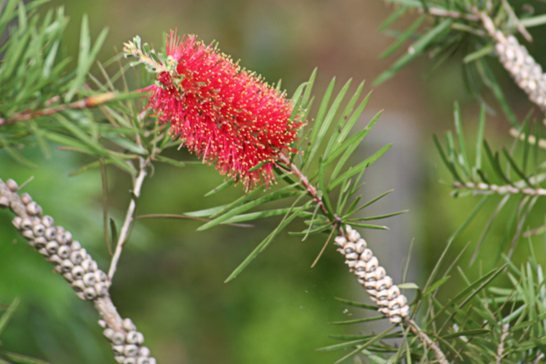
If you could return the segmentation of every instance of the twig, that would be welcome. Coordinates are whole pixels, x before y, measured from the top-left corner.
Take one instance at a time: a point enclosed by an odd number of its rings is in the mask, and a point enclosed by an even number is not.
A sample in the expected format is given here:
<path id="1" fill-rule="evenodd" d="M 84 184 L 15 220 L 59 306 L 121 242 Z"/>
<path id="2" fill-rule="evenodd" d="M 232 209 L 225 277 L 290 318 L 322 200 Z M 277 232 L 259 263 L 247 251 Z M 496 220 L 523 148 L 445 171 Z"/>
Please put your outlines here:
<path id="1" fill-rule="evenodd" d="M 509 132 L 510 135 L 523 141 L 525 141 L 526 140 L 525 135 L 524 133 L 521 133 L 517 130 L 515 128 L 511 128 Z M 531 145 L 535 145 L 537 142 L 537 138 L 533 135 L 528 135 L 527 137 L 527 142 Z M 541 149 L 546 149 L 546 140 L 544 139 L 538 139 L 538 147 L 543 148 Z"/>
<path id="2" fill-rule="evenodd" d="M 518 188 L 510 185 L 506 185 L 500 186 L 493 184 L 488 184 L 481 182 L 478 183 L 470 182 L 463 183 L 459 182 L 454 182 L 453 185 L 455 188 L 462 189 L 469 189 L 474 190 L 477 192 L 481 191 L 484 192 L 495 193 L 503 195 L 508 194 L 521 194 L 533 196 L 541 196 L 546 195 L 546 189 L 538 188 L 535 189 L 531 188 Z"/>
<path id="3" fill-rule="evenodd" d="M 132 196 L 126 215 L 120 234 L 113 257 L 112 258 L 108 274 L 110 280 L 111 282 L 116 271 L 118 262 L 120 258 L 124 245 L 128 238 L 131 226 L 134 219 L 134 215 L 136 208 L 136 202 L 140 195 L 143 182 L 147 174 L 148 161 L 141 157 L 139 157 L 139 171 L 138 176 L 134 179 L 133 184 Z"/>
<path id="4" fill-rule="evenodd" d="M 477 15 L 471 14 L 466 14 L 449 10 L 441 9 L 430 7 L 426 8 L 428 9 L 420 8 L 419 7 L 418 12 L 421 13 L 430 14 L 436 16 L 447 17 L 457 19 L 463 19 L 473 21 L 478 21 L 481 19 Z"/>
<path id="5" fill-rule="evenodd" d="M 282 162 L 289 166 L 291 170 L 300 180 L 302 184 L 312 196 L 313 198 L 321 208 L 326 215 L 327 216 L 331 215 L 326 208 L 323 202 L 321 197 L 317 193 L 317 189 L 310 183 L 308 179 L 298 168 L 287 156 L 280 152 L 279 158 Z"/>
<path id="6" fill-rule="evenodd" d="M 83 249 L 78 241 L 73 240 L 72 234 L 54 223 L 54 219 L 50 216 L 43 216 L 42 209 L 27 193 L 19 194 L 19 187 L 15 181 L 9 180 L 4 183 L 0 178 L 0 208 L 9 208 L 16 216 L 13 220 L 13 224 L 34 248 L 55 266 L 55 271 L 61 274 L 74 290 L 80 299 L 92 302 L 103 319 L 98 322 L 104 329 L 104 335 L 110 340 L 117 363 L 155 364 L 156 360 L 150 356 L 150 350 L 144 346 L 144 337 L 129 318 L 123 319 L 119 314 L 109 295 L 110 282 L 104 272 L 98 268 L 96 261 Z"/>
<path id="7" fill-rule="evenodd" d="M 496 364 L 501 364 L 502 356 L 503 358 L 504 347 L 504 343 L 506 338 L 509 334 L 509 330 L 510 324 L 506 323 L 502 325 L 502 333 L 501 335 L 499 344 L 497 348 L 497 353 L 495 357 L 496 359 Z"/>
<path id="8" fill-rule="evenodd" d="M 408 326 L 413 333 L 421 338 L 421 341 L 425 343 L 433 350 L 437 359 L 440 364 L 449 364 L 444 354 L 441 349 L 437 346 L 435 342 L 430 339 L 420 328 L 413 320 L 409 319 L 405 319 L 404 321 Z"/>
<path id="9" fill-rule="evenodd" d="M 91 96 L 81 100 L 79 100 L 69 104 L 64 104 L 53 107 L 32 112 L 29 110 L 13 114 L 9 119 L 0 118 L 0 127 L 5 125 L 28 120 L 38 117 L 50 115 L 66 110 L 73 109 L 83 109 L 100 105 L 112 100 L 116 96 L 116 92 L 107 92 L 107 93 Z M 50 101 L 58 99 L 52 98 Z"/>

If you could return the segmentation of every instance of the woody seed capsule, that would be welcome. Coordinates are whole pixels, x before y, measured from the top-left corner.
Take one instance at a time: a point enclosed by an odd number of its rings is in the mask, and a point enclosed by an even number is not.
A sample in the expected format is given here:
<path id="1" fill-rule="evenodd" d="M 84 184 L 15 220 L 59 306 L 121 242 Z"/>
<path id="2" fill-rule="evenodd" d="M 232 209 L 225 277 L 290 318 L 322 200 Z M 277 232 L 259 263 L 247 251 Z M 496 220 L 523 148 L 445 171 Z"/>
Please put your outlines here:
<path id="1" fill-rule="evenodd" d="M 14 219 L 13 217 L 12 223 L 16 228 L 16 229 L 20 230 L 21 228 L 22 223 L 23 219 L 21 217 L 17 216 Z"/>
<path id="2" fill-rule="evenodd" d="M 24 193 L 20 195 L 20 198 L 23 203 L 23 204 L 27 205 L 31 202 L 33 201 L 31 197 L 28 193 Z"/>
<path id="3" fill-rule="evenodd" d="M 57 252 L 57 253 L 60 257 L 64 259 L 68 259 L 70 256 L 71 251 L 69 247 L 67 246 L 60 246 Z"/>
<path id="4" fill-rule="evenodd" d="M 87 300 L 91 300 L 95 299 L 97 295 L 95 289 L 91 287 L 87 287 L 83 292 Z"/>
<path id="5" fill-rule="evenodd" d="M 83 278 L 83 281 L 86 286 L 93 286 L 97 283 L 95 277 L 94 273 L 86 273 Z"/>
<path id="6" fill-rule="evenodd" d="M 58 250 L 59 246 L 57 242 L 56 241 L 52 241 L 52 242 L 47 243 L 46 248 L 49 254 L 56 254 Z"/>
<path id="7" fill-rule="evenodd" d="M 75 278 L 76 279 L 82 279 L 85 273 L 85 271 L 81 266 L 77 265 L 72 269 L 71 273 Z"/>
<path id="8" fill-rule="evenodd" d="M 138 355 L 138 348 L 137 346 L 132 344 L 127 344 L 129 345 L 125 345 L 124 353 L 126 357 L 134 357 Z"/>
<path id="9" fill-rule="evenodd" d="M 8 179 L 6 182 L 6 186 L 8 187 L 11 192 L 17 192 L 18 190 L 18 186 L 16 182 L 12 179 Z"/>
<path id="10" fill-rule="evenodd" d="M 111 340 L 111 342 L 115 345 L 120 345 L 124 344 L 125 340 L 125 335 L 123 332 L 117 331 L 112 335 Z"/>
<path id="11" fill-rule="evenodd" d="M 54 227 L 50 227 L 46 229 L 45 234 L 46 239 L 50 241 L 55 240 L 56 236 L 56 230 Z"/>
<path id="12" fill-rule="evenodd" d="M 54 226 L 54 219 L 50 216 L 47 215 L 42 217 L 42 222 L 45 226 L 49 228 Z"/>
<path id="13" fill-rule="evenodd" d="M 125 318 L 122 323 L 122 327 L 127 331 L 136 331 L 136 327 L 130 318 Z"/>
<path id="14" fill-rule="evenodd" d="M 8 197 L 1 195 L 0 196 L 0 208 L 5 208 L 9 207 L 10 203 L 10 201 Z"/>
<path id="15" fill-rule="evenodd" d="M 33 216 L 38 215 L 38 216 L 42 214 L 42 210 L 41 208 L 36 202 L 32 201 L 26 206 L 26 210 L 28 214 Z"/>

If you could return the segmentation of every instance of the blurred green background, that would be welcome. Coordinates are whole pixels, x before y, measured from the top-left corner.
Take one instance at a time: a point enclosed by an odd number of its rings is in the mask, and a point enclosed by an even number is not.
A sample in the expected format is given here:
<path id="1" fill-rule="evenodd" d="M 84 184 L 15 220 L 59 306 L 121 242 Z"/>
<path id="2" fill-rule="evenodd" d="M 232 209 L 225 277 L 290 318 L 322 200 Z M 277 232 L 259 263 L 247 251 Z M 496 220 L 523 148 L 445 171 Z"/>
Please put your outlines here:
<path id="1" fill-rule="evenodd" d="M 342 356 L 339 352 L 318 352 L 314 349 L 335 343 L 327 334 L 347 334 L 381 329 L 368 323 L 349 327 L 329 326 L 328 322 L 358 318 L 371 313 L 348 308 L 333 298 L 337 297 L 370 302 L 348 271 L 340 256 L 331 245 L 315 268 L 309 268 L 327 238 L 321 235 L 303 242 L 284 233 L 235 280 L 227 285 L 222 282 L 278 221 L 258 221 L 254 228 L 220 227 L 197 233 L 198 222 L 182 220 L 138 220 L 121 260 L 111 293 L 122 316 L 133 318 L 159 363 L 329 363 Z M 76 55 L 82 14 L 88 14 L 93 35 L 108 26 L 110 33 L 98 59 L 104 61 L 119 53 L 123 43 L 136 35 L 160 49 L 163 32 L 176 28 L 181 33 L 194 33 L 207 42 L 218 40 L 221 50 L 273 83 L 280 79 L 290 95 L 317 66 L 319 71 L 315 95 L 321 95 L 332 77 L 338 77 L 339 86 L 351 77 L 357 82 L 368 80 L 368 91 L 372 80 L 393 61 L 377 57 L 393 40 L 376 29 L 392 10 L 380 1 L 332 0 L 225 1 L 217 0 L 186 1 L 101 0 L 97 1 L 52 1 L 41 9 L 64 6 L 71 20 L 63 50 Z M 465 92 L 462 81 L 458 56 L 430 74 L 431 62 L 421 58 L 374 92 L 361 123 L 363 127 L 378 110 L 386 109 L 381 119 L 361 150 L 363 158 L 386 143 L 395 143 L 387 155 L 368 170 L 363 194 L 370 199 L 392 188 L 395 192 L 363 213 L 367 215 L 407 209 L 411 212 L 388 220 L 389 232 L 362 232 L 389 273 L 400 282 L 412 239 L 414 243 L 408 279 L 422 286 L 447 241 L 480 198 L 453 199 L 449 194 L 449 187 L 436 183 L 445 173 L 432 144 L 431 133 L 451 129 L 453 99 L 463 103 L 463 117 L 469 137 L 474 135 L 479 107 Z M 109 347 L 96 323 L 98 317 L 91 304 L 78 300 L 62 278 L 51 273 L 52 268 L 15 233 L 9 212 L 0 210 L 0 302 L 6 304 L 20 296 L 21 304 L 2 338 L 2 348 L 42 358 L 54 363 L 114 363 Z M 96 171 L 70 178 L 66 175 L 81 166 L 84 159 L 72 153 L 57 151 L 47 160 L 38 149 L 23 152 L 40 166 L 34 170 L 20 166 L 0 150 L 0 179 L 12 178 L 21 183 L 32 176 L 34 180 L 25 188 L 59 224 L 70 230 L 106 271 L 110 260 L 103 238 L 100 176 Z M 158 165 L 153 176 L 145 182 L 138 213 L 168 213 L 179 214 L 225 203 L 242 192 L 240 186 L 206 199 L 202 196 L 223 181 L 213 168 L 193 164 L 181 169 Z M 129 198 L 127 176 L 109 170 L 111 213 L 120 226 Z M 506 227 L 496 223 L 479 257 L 485 271 L 495 264 Z M 450 254 L 454 255 L 469 241 L 476 242 L 495 205 L 489 206 L 457 241 Z M 495 147 L 507 142 L 508 124 L 500 113 L 488 115 L 488 138 Z M 530 105 L 494 61 L 512 105 L 522 120 Z M 546 55 L 546 37 L 535 37 L 536 43 L 529 49 L 535 56 Z M 468 269 L 468 256 L 460 263 L 471 278 L 479 274 L 476 264 Z M 170 155 L 181 160 L 195 160 L 192 156 L 181 150 Z M 455 277 L 448 285 L 448 293 L 460 284 Z M 526 248 L 521 248 L 516 255 L 525 258 Z M 544 244 L 540 240 L 536 248 L 542 253 Z M 537 215 L 536 226 L 544 222 Z"/>

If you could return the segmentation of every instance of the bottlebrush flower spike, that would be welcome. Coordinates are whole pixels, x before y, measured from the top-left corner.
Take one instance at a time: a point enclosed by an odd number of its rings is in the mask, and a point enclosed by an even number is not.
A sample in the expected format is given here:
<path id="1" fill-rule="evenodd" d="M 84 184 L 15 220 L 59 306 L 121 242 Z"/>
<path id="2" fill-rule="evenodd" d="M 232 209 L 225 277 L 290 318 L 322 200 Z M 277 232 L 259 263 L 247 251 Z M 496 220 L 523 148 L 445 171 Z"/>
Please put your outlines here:
<path id="1" fill-rule="evenodd" d="M 139 37 L 125 45 L 124 51 L 128 55 L 135 56 L 152 71 L 158 74 L 156 83 L 148 88 L 149 108 L 153 109 L 162 123 L 169 123 L 173 137 L 177 137 L 194 153 L 210 164 L 215 163 L 220 173 L 243 183 L 247 189 L 263 183 L 269 185 L 274 179 L 272 168 L 281 152 L 297 152 L 290 146 L 297 138 L 297 134 L 304 122 L 290 119 L 293 107 L 284 95 L 269 85 L 260 77 L 242 68 L 233 62 L 230 57 L 218 51 L 213 44 L 207 46 L 193 35 L 178 37 L 176 31 L 171 31 L 167 38 L 167 58 L 163 60 L 152 51 L 147 54 L 141 49 Z M 254 168 L 263 161 L 270 162 Z"/>

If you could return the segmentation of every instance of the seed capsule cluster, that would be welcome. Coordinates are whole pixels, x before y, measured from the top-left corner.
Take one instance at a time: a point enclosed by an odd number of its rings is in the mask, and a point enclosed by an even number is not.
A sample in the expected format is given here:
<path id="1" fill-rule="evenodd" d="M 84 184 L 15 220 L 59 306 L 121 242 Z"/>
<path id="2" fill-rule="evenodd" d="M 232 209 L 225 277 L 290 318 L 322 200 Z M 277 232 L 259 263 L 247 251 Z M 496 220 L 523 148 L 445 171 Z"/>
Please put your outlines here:
<path id="1" fill-rule="evenodd" d="M 409 307 L 407 304 L 407 298 L 402 294 L 397 286 L 393 284 L 392 278 L 386 274 L 385 269 L 379 265 L 378 260 L 367 246 L 365 240 L 361 238 L 358 232 L 347 225 L 345 236 L 337 236 L 334 243 L 341 248 L 337 250 L 346 257 L 345 263 L 349 266 L 351 271 L 358 277 L 358 281 L 362 284 L 370 295 L 371 299 L 379 306 L 378 310 L 386 316 L 393 323 L 400 323 L 409 313 Z"/>
<path id="2" fill-rule="evenodd" d="M 12 220 L 13 224 L 32 246 L 50 262 L 54 265 L 56 271 L 62 275 L 76 292 L 77 296 L 83 300 L 94 300 L 108 295 L 109 282 L 105 273 L 98 268 L 97 264 L 87 253 L 85 249 L 81 247 L 80 243 L 72 238 L 72 234 L 60 226 L 56 226 L 52 217 L 42 213 L 42 208 L 26 193 L 21 194 L 20 200 L 10 200 L 7 193 L 16 193 L 18 189 L 17 183 L 9 179 L 0 193 L 0 207 L 9 207 L 17 216 Z"/>
<path id="3" fill-rule="evenodd" d="M 144 335 L 136 330 L 136 327 L 131 320 L 132 319 L 127 318 L 123 320 L 122 324 L 124 332 L 115 330 L 109 327 L 106 327 L 106 322 L 103 321 L 99 322 L 105 329 L 103 333 L 110 342 L 111 342 L 115 357 L 116 362 L 122 364 L 156 364 L 156 359 L 150 356 L 150 351 L 147 347 L 143 346 L 144 340 Z"/>
<path id="4" fill-rule="evenodd" d="M 43 215 L 41 207 L 26 193 L 18 195 L 19 188 L 16 182 L 10 179 L 4 183 L 0 178 L 0 208 L 9 208 L 16 216 L 13 220 L 13 224 L 35 249 L 54 265 L 56 270 L 66 279 L 79 297 L 84 300 L 93 301 L 99 312 L 105 316 L 105 310 L 108 316 L 117 315 L 120 324 L 114 325 L 119 327 L 115 330 L 102 320 L 99 322 L 104 329 L 103 333 L 111 343 L 117 362 L 123 364 L 156 364 L 156 360 L 150 356 L 150 350 L 143 346 L 144 340 L 143 334 L 137 331 L 135 326 L 130 319 L 121 320 L 109 296 L 109 287 L 110 283 L 105 273 L 97 268 L 97 264 L 81 245 L 78 241 L 73 240 L 71 233 L 60 226 L 56 226 L 52 217 Z M 102 311 L 99 307 L 105 305 L 109 308 Z"/>
<path id="5" fill-rule="evenodd" d="M 525 91 L 529 95 L 529 99 L 539 106 L 542 110 L 546 110 L 546 76 L 543 72 L 541 65 L 537 63 L 524 46 L 520 44 L 514 36 L 509 36 L 505 38 L 502 34 L 496 34 L 495 38 L 497 41 L 495 48 L 497 54 L 502 64 L 515 80 L 519 87 Z"/>

